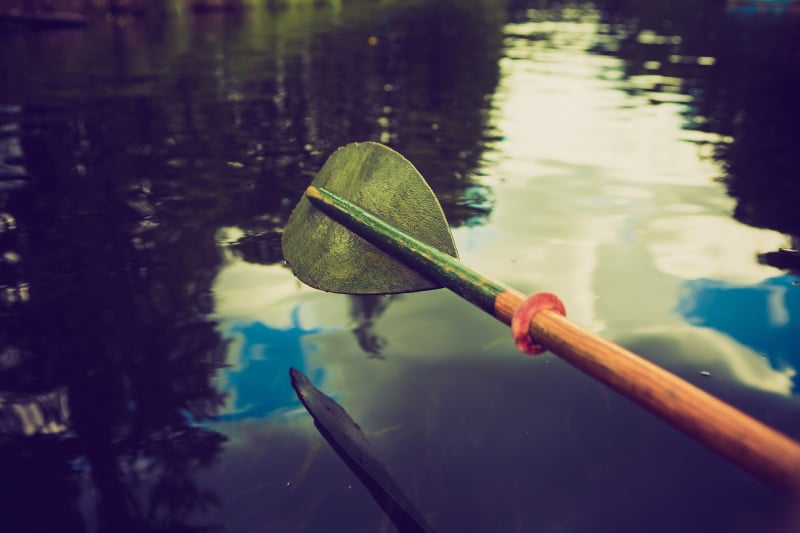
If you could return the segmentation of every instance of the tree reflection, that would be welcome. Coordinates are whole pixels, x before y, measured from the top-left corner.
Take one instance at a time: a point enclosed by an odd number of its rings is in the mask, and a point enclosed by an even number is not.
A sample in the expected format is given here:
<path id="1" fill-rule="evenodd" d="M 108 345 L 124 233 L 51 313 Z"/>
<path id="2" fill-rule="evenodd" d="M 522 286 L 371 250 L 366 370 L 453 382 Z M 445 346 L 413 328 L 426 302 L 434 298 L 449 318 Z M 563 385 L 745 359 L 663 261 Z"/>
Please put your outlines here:
<path id="1" fill-rule="evenodd" d="M 387 340 L 375 331 L 375 325 L 377 321 L 387 308 L 392 299 L 397 297 L 390 295 L 351 295 L 350 300 L 350 314 L 354 324 L 353 332 L 361 348 L 369 357 L 382 358 L 381 352 L 387 346 Z"/>
<path id="2" fill-rule="evenodd" d="M 334 19 L 331 6 L 254 12 L 248 17 L 208 17 L 168 22 L 110 24 L 79 35 L 17 35 L 0 60 L 2 98 L 16 103 L 17 130 L 5 130 L 21 147 L 13 162 L 26 178 L 0 191 L 1 247 L 20 259 L 0 272 L 0 285 L 13 291 L 0 302 L 0 428 L 0 448 L 7 486 L 17 486 L 2 524 L 10 530 L 187 531 L 205 529 L 189 519 L 218 500 L 216 494 L 197 485 L 196 471 L 215 463 L 226 437 L 195 422 L 217 415 L 226 398 L 211 382 L 225 362 L 227 347 L 212 319 L 211 285 L 224 259 L 214 239 L 219 227 L 240 227 L 244 235 L 231 248 L 252 263 L 280 262 L 280 233 L 301 192 L 333 149 L 355 140 L 378 140 L 396 147 L 418 166 L 442 198 L 451 224 L 479 223 L 490 210 L 488 190 L 477 182 L 475 170 L 488 140 L 485 134 L 489 98 L 497 84 L 503 11 L 495 2 L 469 1 L 346 7 L 351 16 Z M 381 343 L 370 328 L 389 300 L 353 300 L 357 335 L 367 353 L 379 355 Z M 280 332 L 250 331 L 277 340 Z"/>
<path id="3" fill-rule="evenodd" d="M 180 531 L 204 528 L 192 522 L 198 512 L 216 503 L 218 496 L 196 483 L 196 474 L 219 458 L 226 437 L 195 422 L 217 415 L 226 398 L 211 382 L 226 360 L 227 346 L 208 314 L 213 310 L 211 286 L 224 260 L 214 239 L 220 227 L 240 228 L 243 236 L 230 249 L 252 263 L 280 263 L 280 235 L 293 206 L 332 150 L 351 141 L 375 140 L 395 147 L 417 166 L 438 194 L 452 226 L 483 223 L 491 209 L 491 190 L 479 178 L 481 155 L 495 140 L 488 121 L 503 43 L 502 24 L 517 11 L 564 4 L 520 1 L 504 2 L 447 1 L 326 6 L 261 10 L 234 17 L 215 16 L 99 26 L 80 34 L 0 36 L 0 96 L 9 109 L 2 109 L 0 199 L 0 463 L 10 493 L 1 525 L 10 530 Z M 629 75 L 654 72 L 682 80 L 680 89 L 693 97 L 686 111 L 687 127 L 734 139 L 713 152 L 723 165 L 740 220 L 798 236 L 796 153 L 791 145 L 798 120 L 797 18 L 741 19 L 712 3 L 652 1 L 647 8 L 625 0 L 598 0 L 608 32 L 617 31 L 619 48 L 597 51 L 622 57 Z M 357 296 L 350 301 L 355 335 L 366 354 L 380 356 L 384 341 L 373 327 L 392 299 Z M 241 332 L 260 344 L 294 349 L 305 331 L 287 331 L 247 322 Z M 635 38 L 643 28 L 681 38 L 649 45 Z M 679 58 L 712 56 L 714 65 L 682 62 Z"/>
<path id="4" fill-rule="evenodd" d="M 650 2 L 647 8 L 622 0 L 598 1 L 611 30 L 624 28 L 626 36 L 616 54 L 625 59 L 627 75 L 661 75 L 680 79 L 680 91 L 691 96 L 685 115 L 685 128 L 712 135 L 700 142 L 712 145 L 711 156 L 721 163 L 723 181 L 737 204 L 733 217 L 749 225 L 777 230 L 796 240 L 800 234 L 800 211 L 796 208 L 800 192 L 797 171 L 800 166 L 800 154 L 792 147 L 800 122 L 800 66 L 795 52 L 800 46 L 800 19 L 787 11 L 760 11 L 728 8 L 721 2 L 699 5 L 695 2 Z M 785 267 L 780 254 L 766 254 L 763 259 L 779 267 Z M 644 40 L 639 35 L 645 29 L 669 38 Z"/>
<path id="5" fill-rule="evenodd" d="M 791 235 L 796 239 L 800 236 L 800 211 L 797 207 L 800 196 L 800 182 L 797 178 L 800 167 L 800 156 L 794 146 L 800 124 L 800 66 L 796 52 L 800 47 L 800 18 L 780 15 L 764 16 L 732 13 L 722 30 L 722 34 L 730 37 L 718 47 L 715 76 L 709 78 L 708 87 L 697 107 L 717 131 L 733 138 L 732 143 L 720 145 L 715 156 L 724 164 L 726 175 L 724 179 L 730 194 L 738 201 L 734 217 L 753 226 L 769 228 Z"/>
<path id="6" fill-rule="evenodd" d="M 118 106 L 110 109 L 101 104 L 79 119 L 53 115 L 54 110 L 29 107 L 23 111 L 21 134 L 25 165 L 33 180 L 23 189 L 7 198 L 7 209 L 15 215 L 17 227 L 16 253 L 21 257 L 20 274 L 30 288 L 30 299 L 5 308 L 2 330 L 3 348 L 21 354 L 0 373 L 5 403 L 19 416 L 35 416 L 65 427 L 52 436 L 32 429 L 32 435 L 11 430 L 1 439 L 8 480 L 27 480 L 23 486 L 64 492 L 50 495 L 75 522 L 79 484 L 89 476 L 96 495 L 92 518 L 103 531 L 190 529 L 184 522 L 189 514 L 216 501 L 214 494 L 197 488 L 193 479 L 197 468 L 211 465 L 226 438 L 192 423 L 213 415 L 224 399 L 209 382 L 215 370 L 223 364 L 225 345 L 204 315 L 208 308 L 207 292 L 219 255 L 210 252 L 205 263 L 195 243 L 210 240 L 214 229 L 205 225 L 170 231 L 169 223 L 161 224 L 142 184 L 141 169 L 126 162 L 125 147 L 132 144 L 138 132 L 103 119 Z M 61 515 L 35 512 L 41 498 L 31 493 L 31 506 L 17 506 L 5 520 L 25 531 L 31 522 L 41 522 L 42 530 L 62 529 Z M 66 411 L 45 410 L 43 400 L 32 398 L 63 388 L 69 403 Z M 56 464 L 51 469 L 27 469 L 39 461 Z M 47 460 L 37 456 L 40 451 L 48 453 Z"/>

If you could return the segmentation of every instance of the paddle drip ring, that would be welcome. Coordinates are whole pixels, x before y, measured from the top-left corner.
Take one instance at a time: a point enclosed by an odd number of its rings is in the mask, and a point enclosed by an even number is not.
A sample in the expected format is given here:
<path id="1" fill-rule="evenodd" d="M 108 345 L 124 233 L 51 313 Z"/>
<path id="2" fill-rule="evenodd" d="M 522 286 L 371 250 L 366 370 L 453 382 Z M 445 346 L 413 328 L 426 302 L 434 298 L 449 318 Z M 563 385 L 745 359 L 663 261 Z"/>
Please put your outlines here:
<path id="1" fill-rule="evenodd" d="M 541 310 L 546 309 L 554 311 L 562 316 L 566 316 L 565 306 L 561 300 L 554 294 L 547 292 L 539 292 L 528 297 L 517 309 L 512 317 L 511 330 L 513 339 L 518 349 L 524 353 L 530 355 L 537 355 L 542 353 L 546 350 L 542 345 L 535 343 L 530 334 L 530 324 L 535 315 Z"/>

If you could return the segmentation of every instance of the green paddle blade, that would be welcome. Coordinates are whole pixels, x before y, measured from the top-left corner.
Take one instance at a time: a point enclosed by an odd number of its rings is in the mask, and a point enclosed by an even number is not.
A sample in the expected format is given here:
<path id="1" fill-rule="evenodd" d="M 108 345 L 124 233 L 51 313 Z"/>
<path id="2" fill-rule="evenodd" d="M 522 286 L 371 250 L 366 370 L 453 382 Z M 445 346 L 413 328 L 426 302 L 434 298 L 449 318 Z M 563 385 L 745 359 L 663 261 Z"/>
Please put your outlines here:
<path id="1" fill-rule="evenodd" d="M 350 144 L 333 152 L 311 185 L 322 187 L 371 212 L 403 232 L 454 257 L 458 257 L 453 238 L 441 207 L 428 184 L 414 166 L 396 151 L 377 143 L 368 142 Z M 406 266 L 319 211 L 304 196 L 291 215 L 282 238 L 283 255 L 298 279 L 311 286 L 329 292 L 355 294 L 384 294 L 430 290 L 441 286 Z"/>

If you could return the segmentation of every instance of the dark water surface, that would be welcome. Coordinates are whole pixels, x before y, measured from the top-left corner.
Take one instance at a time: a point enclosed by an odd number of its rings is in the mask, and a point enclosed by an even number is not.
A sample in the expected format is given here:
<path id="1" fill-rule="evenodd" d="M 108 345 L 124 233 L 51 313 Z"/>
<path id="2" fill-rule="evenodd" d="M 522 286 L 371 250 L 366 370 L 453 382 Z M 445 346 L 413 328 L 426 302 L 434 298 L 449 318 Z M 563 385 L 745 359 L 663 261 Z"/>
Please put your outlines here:
<path id="1" fill-rule="evenodd" d="M 299 367 L 351 413 L 408 495 L 438 531 L 447 532 L 764 532 L 797 531 L 789 501 L 551 355 L 529 358 L 516 353 L 506 328 L 444 291 L 387 297 L 353 297 L 323 293 L 301 286 L 282 263 L 280 232 L 305 187 L 334 148 L 352 141 L 379 140 L 399 150 L 419 168 L 441 200 L 465 264 L 528 293 L 547 289 L 560 295 L 574 321 L 632 349 L 795 438 L 800 438 L 800 288 L 797 277 L 775 252 L 800 241 L 800 17 L 694 2 L 638 2 L 423 1 L 306 3 L 221 16 L 184 14 L 161 20 L 96 20 L 87 30 L 28 33 L 3 29 L 0 40 L 0 531 L 251 531 L 364 532 L 393 530 L 371 497 L 317 433 L 289 386 L 288 367 Z"/>

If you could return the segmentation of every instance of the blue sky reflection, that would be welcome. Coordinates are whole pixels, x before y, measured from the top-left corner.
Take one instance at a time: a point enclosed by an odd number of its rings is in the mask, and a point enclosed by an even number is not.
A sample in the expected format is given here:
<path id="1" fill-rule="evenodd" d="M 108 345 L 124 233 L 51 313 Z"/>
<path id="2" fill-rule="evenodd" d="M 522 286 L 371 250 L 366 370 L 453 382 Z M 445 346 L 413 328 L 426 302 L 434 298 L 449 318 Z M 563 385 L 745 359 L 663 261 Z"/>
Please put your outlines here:
<path id="1" fill-rule="evenodd" d="M 316 341 L 322 333 L 342 330 L 342 306 L 348 302 L 346 298 L 326 298 L 326 294 L 302 287 L 289 270 L 279 265 L 252 264 L 231 256 L 215 281 L 214 290 L 216 314 L 221 335 L 229 341 L 226 359 L 227 367 L 219 371 L 215 378 L 216 386 L 227 395 L 226 402 L 218 417 L 218 421 L 233 422 L 254 419 L 264 419 L 280 413 L 286 414 L 301 407 L 289 382 L 289 367 L 295 367 L 306 373 L 316 386 L 321 386 L 324 377 L 330 377 L 318 360 L 320 350 Z"/>
<path id="2" fill-rule="evenodd" d="M 222 421 L 237 421 L 250 418 L 263 418 L 285 409 L 296 407 L 299 403 L 287 377 L 289 368 L 295 367 L 308 374 L 313 383 L 320 384 L 325 374 L 323 368 L 307 369 L 306 357 L 315 350 L 315 344 L 303 341 L 305 337 L 322 332 L 322 328 L 304 329 L 299 320 L 299 305 L 292 309 L 292 325 L 287 328 L 277 328 L 258 321 L 238 321 L 231 324 L 227 333 L 236 340 L 232 347 L 232 357 L 238 363 L 222 371 L 218 377 L 222 391 L 229 395 L 226 411 L 217 418 Z"/>

